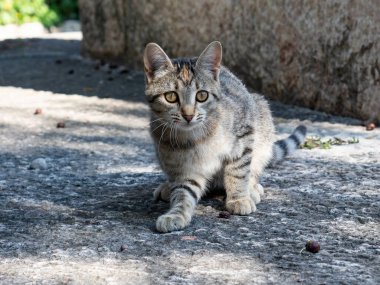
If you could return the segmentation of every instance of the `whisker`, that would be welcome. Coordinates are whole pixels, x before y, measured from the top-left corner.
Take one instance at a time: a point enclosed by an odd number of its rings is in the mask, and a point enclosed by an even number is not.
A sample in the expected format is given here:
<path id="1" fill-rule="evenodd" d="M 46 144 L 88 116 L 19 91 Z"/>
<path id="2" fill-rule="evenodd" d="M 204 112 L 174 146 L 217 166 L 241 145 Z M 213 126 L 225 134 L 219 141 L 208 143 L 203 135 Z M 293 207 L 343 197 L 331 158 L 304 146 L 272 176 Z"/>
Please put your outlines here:
<path id="1" fill-rule="evenodd" d="M 165 123 L 165 125 L 160 138 L 159 141 L 158 145 L 160 146 L 160 143 L 163 137 L 164 133 L 165 133 L 167 128 L 168 128 L 168 123 Z"/>
<path id="2" fill-rule="evenodd" d="M 148 126 L 149 126 L 158 121 L 163 121 L 163 119 L 161 118 L 157 118 L 157 119 L 149 121 L 147 125 Z"/>
<path id="3" fill-rule="evenodd" d="M 174 147 L 172 143 L 172 136 L 171 138 L 173 129 L 172 125 L 173 127 L 173 122 L 171 122 L 170 127 L 170 131 L 169 138 L 170 144 L 174 150 Z"/>
<path id="4" fill-rule="evenodd" d="M 178 147 L 180 147 L 178 139 L 178 125 L 175 125 L 175 140 Z"/>
<path id="5" fill-rule="evenodd" d="M 154 132 L 159 128 L 165 125 L 166 124 L 168 124 L 164 122 L 159 125 L 153 130 L 152 129 L 152 134 Z"/>
<path id="6" fill-rule="evenodd" d="M 157 121 L 164 120 L 162 118 L 158 118 L 152 121 L 151 119 L 150 123 L 153 123 Z"/>

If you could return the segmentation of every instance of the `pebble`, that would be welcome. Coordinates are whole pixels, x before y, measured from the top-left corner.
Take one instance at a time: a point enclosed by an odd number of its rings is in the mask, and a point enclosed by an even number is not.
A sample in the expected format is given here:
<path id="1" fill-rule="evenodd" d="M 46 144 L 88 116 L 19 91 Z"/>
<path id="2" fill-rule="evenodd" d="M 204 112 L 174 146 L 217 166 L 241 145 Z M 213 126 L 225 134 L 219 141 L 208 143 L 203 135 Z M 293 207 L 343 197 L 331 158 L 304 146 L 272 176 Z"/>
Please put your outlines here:
<path id="1" fill-rule="evenodd" d="M 56 126 L 58 128 L 65 128 L 65 123 L 63 122 L 58 122 Z"/>
<path id="2" fill-rule="evenodd" d="M 123 245 L 120 246 L 119 252 L 122 252 L 128 250 L 128 246 L 123 244 Z"/>
<path id="3" fill-rule="evenodd" d="M 122 74 L 127 74 L 128 73 L 128 69 L 127 69 L 124 67 L 123 67 L 119 69 L 119 73 Z"/>
<path id="4" fill-rule="evenodd" d="M 221 211 L 218 216 L 219 218 L 228 219 L 230 218 L 231 214 L 227 211 Z"/>
<path id="5" fill-rule="evenodd" d="M 0 190 L 2 190 L 6 189 L 6 181 L 4 180 L 0 180 Z"/>
<path id="6" fill-rule="evenodd" d="M 42 114 L 42 109 L 41 108 L 37 108 L 34 113 L 34 115 L 38 115 Z"/>
<path id="7" fill-rule="evenodd" d="M 357 178 L 357 177 L 355 173 L 353 172 L 349 172 L 345 175 L 347 179 L 352 179 L 350 180 L 355 179 Z"/>
<path id="8" fill-rule="evenodd" d="M 238 230 L 240 233 L 246 233 L 250 232 L 250 229 L 245 227 L 239 227 Z"/>
<path id="9" fill-rule="evenodd" d="M 373 130 L 377 127 L 376 126 L 374 123 L 370 123 L 366 125 L 366 130 L 369 131 Z"/>
<path id="10" fill-rule="evenodd" d="M 47 169 L 47 164 L 45 159 L 43 158 L 38 158 L 34 160 L 33 160 L 30 166 L 31 169 Z"/>
<path id="11" fill-rule="evenodd" d="M 318 253 L 320 250 L 320 244 L 316 241 L 312 240 L 308 240 L 305 246 L 305 248 L 306 250 L 313 253 Z"/>

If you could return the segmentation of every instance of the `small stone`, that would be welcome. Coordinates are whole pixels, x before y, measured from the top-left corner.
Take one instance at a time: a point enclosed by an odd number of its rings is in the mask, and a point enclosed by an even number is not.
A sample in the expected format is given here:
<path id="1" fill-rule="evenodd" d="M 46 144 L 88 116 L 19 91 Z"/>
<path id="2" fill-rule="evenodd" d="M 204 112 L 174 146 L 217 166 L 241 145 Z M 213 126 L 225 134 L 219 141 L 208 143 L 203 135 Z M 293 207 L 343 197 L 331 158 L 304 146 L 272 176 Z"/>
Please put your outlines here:
<path id="1" fill-rule="evenodd" d="M 127 74 L 128 73 L 128 69 L 124 67 L 120 69 L 119 72 L 121 74 Z"/>
<path id="2" fill-rule="evenodd" d="M 56 127 L 59 128 L 65 128 L 65 123 L 63 122 L 58 122 Z"/>
<path id="3" fill-rule="evenodd" d="M 366 224 L 366 222 L 367 222 L 365 218 L 358 216 L 360 217 L 357 217 L 358 222 L 362 224 Z"/>
<path id="4" fill-rule="evenodd" d="M 38 158 L 34 160 L 33 160 L 30 166 L 31 169 L 47 169 L 47 164 L 45 159 L 43 158 Z"/>
<path id="5" fill-rule="evenodd" d="M 245 227 L 239 227 L 238 230 L 239 232 L 244 233 L 250 232 L 250 229 Z"/>
<path id="6" fill-rule="evenodd" d="M 308 240 L 305 246 L 305 248 L 306 250 L 312 253 L 318 253 L 320 250 L 320 244 L 316 241 L 312 240 Z"/>
<path id="7" fill-rule="evenodd" d="M 373 130 L 377 127 L 376 126 L 374 123 L 368 123 L 366 126 L 366 130 L 369 131 Z"/>
<path id="8" fill-rule="evenodd" d="M 229 219 L 231 215 L 228 211 L 222 211 L 220 212 L 218 217 L 221 218 L 225 219 Z"/>
<path id="9" fill-rule="evenodd" d="M 37 108 L 34 113 L 34 115 L 37 115 L 42 114 L 42 109 L 41 108 Z"/>
<path id="10" fill-rule="evenodd" d="M 129 248 L 125 245 L 121 245 L 119 251 L 122 252 L 127 250 Z"/>
<path id="11" fill-rule="evenodd" d="M 357 178 L 356 174 L 353 172 L 349 172 L 346 174 L 346 178 L 351 179 L 352 180 Z"/>
<path id="12" fill-rule="evenodd" d="M 2 190 L 6 189 L 6 184 L 7 184 L 5 180 L 0 180 L 0 190 Z"/>

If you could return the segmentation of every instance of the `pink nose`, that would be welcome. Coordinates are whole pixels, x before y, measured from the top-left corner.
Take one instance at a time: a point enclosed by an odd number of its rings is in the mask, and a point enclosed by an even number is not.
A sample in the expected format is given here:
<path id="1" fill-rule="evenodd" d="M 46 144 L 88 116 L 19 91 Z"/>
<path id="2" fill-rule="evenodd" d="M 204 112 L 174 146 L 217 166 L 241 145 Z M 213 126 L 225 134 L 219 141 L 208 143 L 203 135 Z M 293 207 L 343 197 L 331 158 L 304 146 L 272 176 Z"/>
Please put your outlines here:
<path id="1" fill-rule="evenodd" d="M 182 115 L 185 120 L 186 120 L 189 124 L 192 119 L 193 119 L 194 115 Z"/>

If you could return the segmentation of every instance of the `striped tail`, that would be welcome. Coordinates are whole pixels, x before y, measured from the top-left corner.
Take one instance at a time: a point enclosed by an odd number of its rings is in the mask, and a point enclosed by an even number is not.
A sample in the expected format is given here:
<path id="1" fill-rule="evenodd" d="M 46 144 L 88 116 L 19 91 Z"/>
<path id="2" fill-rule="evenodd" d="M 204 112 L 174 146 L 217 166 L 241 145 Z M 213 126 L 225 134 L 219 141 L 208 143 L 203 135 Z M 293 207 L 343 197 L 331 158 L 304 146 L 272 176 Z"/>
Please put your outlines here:
<path id="1" fill-rule="evenodd" d="M 284 157 L 290 154 L 300 147 L 300 145 L 304 142 L 307 130 L 305 126 L 303 125 L 299 125 L 288 138 L 281 140 L 276 141 L 273 146 L 273 157 L 270 163 L 272 166 L 278 162 L 284 159 Z"/>

